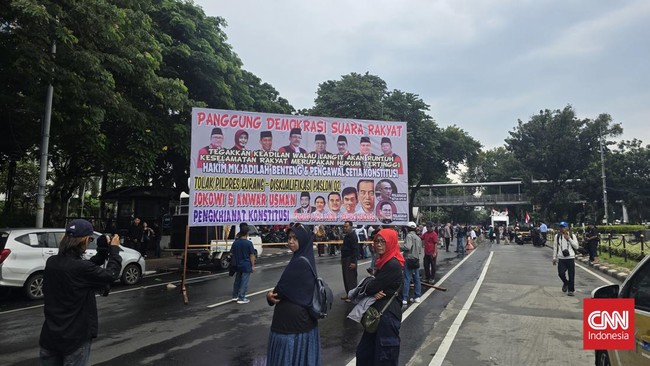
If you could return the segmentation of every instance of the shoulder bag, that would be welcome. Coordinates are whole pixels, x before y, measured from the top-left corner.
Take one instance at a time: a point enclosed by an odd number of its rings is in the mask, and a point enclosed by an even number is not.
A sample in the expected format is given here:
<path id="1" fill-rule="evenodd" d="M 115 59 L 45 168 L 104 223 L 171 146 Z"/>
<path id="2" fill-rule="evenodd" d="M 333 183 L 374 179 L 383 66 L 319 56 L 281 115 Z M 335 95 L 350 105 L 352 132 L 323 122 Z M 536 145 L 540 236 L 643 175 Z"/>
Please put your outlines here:
<path id="1" fill-rule="evenodd" d="M 381 317 L 387 308 L 396 296 L 399 290 L 398 288 L 395 292 L 381 310 L 382 311 L 378 311 L 375 307 L 371 306 L 364 313 L 361 320 L 361 324 L 366 332 L 371 333 L 376 333 Z"/>

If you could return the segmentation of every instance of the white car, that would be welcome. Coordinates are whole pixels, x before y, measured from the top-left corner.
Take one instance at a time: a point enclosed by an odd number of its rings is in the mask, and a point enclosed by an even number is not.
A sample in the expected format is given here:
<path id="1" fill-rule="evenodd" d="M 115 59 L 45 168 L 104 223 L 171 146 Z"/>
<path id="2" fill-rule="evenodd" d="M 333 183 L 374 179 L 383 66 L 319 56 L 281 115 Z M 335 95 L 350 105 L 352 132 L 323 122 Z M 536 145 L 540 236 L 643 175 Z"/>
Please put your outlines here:
<path id="1" fill-rule="evenodd" d="M 49 257 L 58 253 L 58 245 L 65 234 L 65 229 L 51 228 L 47 229 L 25 228 L 18 229 L 0 229 L 0 286 L 22 287 L 26 296 L 34 300 L 43 298 L 43 272 L 46 262 Z M 122 259 L 122 266 L 120 276 L 121 283 L 132 285 L 139 282 L 145 270 L 145 260 L 138 251 L 120 245 L 120 255 Z M 89 259 L 96 254 L 96 246 L 97 238 L 102 234 L 95 232 L 92 241 L 84 254 L 84 259 Z"/>

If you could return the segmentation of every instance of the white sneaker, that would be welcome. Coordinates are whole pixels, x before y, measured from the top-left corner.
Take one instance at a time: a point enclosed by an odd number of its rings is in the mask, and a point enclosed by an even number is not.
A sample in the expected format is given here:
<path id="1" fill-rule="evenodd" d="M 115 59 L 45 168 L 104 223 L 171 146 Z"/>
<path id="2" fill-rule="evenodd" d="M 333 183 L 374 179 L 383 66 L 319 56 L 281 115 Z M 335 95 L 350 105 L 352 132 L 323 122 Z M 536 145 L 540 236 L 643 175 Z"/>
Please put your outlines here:
<path id="1" fill-rule="evenodd" d="M 402 303 L 402 305 L 407 305 L 408 304 L 407 300 L 403 300 Z"/>
<path id="2" fill-rule="evenodd" d="M 412 298 L 411 297 L 409 301 L 411 302 L 414 302 L 414 299 Z"/>
<path id="3" fill-rule="evenodd" d="M 416 303 L 420 303 L 421 302 L 421 298 L 419 297 L 418 297 L 414 299 L 415 304 Z"/>
<path id="4" fill-rule="evenodd" d="M 251 301 L 247 298 L 242 299 L 238 300 L 237 299 L 237 304 L 247 304 Z"/>

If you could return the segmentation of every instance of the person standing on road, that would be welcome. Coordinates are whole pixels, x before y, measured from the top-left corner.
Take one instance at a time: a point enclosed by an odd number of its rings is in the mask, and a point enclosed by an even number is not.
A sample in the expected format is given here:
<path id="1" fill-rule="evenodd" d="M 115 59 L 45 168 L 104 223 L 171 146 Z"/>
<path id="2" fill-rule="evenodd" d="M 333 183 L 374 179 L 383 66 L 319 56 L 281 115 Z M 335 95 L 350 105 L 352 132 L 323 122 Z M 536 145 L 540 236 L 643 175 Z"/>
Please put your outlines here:
<path id="1" fill-rule="evenodd" d="M 423 249 L 422 240 L 416 234 L 417 225 L 413 222 L 409 222 L 407 226 L 408 233 L 405 238 L 404 244 L 401 248 L 404 253 L 406 260 L 404 268 L 404 282 L 402 291 L 403 297 L 402 305 L 407 305 L 407 300 L 408 298 L 411 279 L 413 279 L 414 287 L 414 298 L 409 299 L 419 304 L 422 291 L 421 290 L 420 274 L 419 273 L 420 261 L 423 255 Z"/>
<path id="2" fill-rule="evenodd" d="M 451 229 L 451 225 L 452 224 L 448 223 L 442 228 L 442 237 L 444 238 L 445 248 L 446 252 L 449 252 L 449 248 L 452 234 Z"/>
<path id="3" fill-rule="evenodd" d="M 350 290 L 354 289 L 357 285 L 357 263 L 359 255 L 358 238 L 351 221 L 345 221 L 343 228 L 344 234 L 345 234 L 341 248 L 341 262 L 343 279 L 345 291 L 345 295 L 340 299 L 350 302 L 350 300 L 347 295 Z"/>
<path id="4" fill-rule="evenodd" d="M 426 231 L 421 237 L 423 242 L 424 248 L 424 257 L 423 261 L 425 278 L 425 282 L 432 284 L 434 283 L 434 280 L 436 269 L 437 248 L 438 236 L 433 228 L 433 224 L 430 220 L 426 225 Z"/>
<path id="5" fill-rule="evenodd" d="M 467 229 L 467 227 L 463 224 L 459 224 L 458 227 L 456 234 L 457 250 L 456 249 L 457 254 L 457 258 L 463 258 L 465 255 L 465 248 L 466 250 L 465 242 L 468 234 Z"/>
<path id="6" fill-rule="evenodd" d="M 314 288 L 314 277 L 312 269 L 317 273 L 313 251 L 313 243 L 310 233 L 299 223 L 288 229 L 287 247 L 293 252 L 292 257 L 274 289 L 266 294 L 268 304 L 275 307 L 273 315 L 267 349 L 266 366 L 304 365 L 308 366 L 321 364 L 320 351 L 320 339 L 318 321 L 309 314 L 308 308 L 311 304 Z"/>
<path id="7" fill-rule="evenodd" d="M 567 296 L 574 296 L 575 288 L 574 289 L 575 266 L 575 250 L 579 247 L 577 239 L 575 235 L 569 233 L 568 222 L 560 222 L 560 232 L 555 235 L 553 258 L 553 265 L 558 265 L 558 275 L 563 283 L 562 292 L 568 292 Z M 566 274 L 568 271 L 568 280 Z"/>
<path id="8" fill-rule="evenodd" d="M 398 243 L 397 232 L 393 229 L 381 229 L 374 238 L 373 245 L 377 257 L 375 265 L 376 270 L 375 279 L 366 287 L 366 294 L 375 298 L 376 302 L 370 305 L 378 310 L 383 309 L 389 300 L 390 303 L 381 317 L 375 333 L 364 332 L 356 350 L 357 365 L 397 365 L 399 360 L 400 342 L 400 331 L 402 316 L 400 301 L 400 287 L 404 281 L 402 272 L 405 262 Z"/>
<path id="9" fill-rule="evenodd" d="M 590 222 L 587 230 L 585 233 L 585 239 L 587 243 L 587 247 L 589 254 L 589 259 L 590 263 L 597 263 L 597 256 L 598 258 L 597 248 L 600 241 L 599 236 L 598 230 L 593 222 Z"/>
<path id="10" fill-rule="evenodd" d="M 141 225 L 141 221 L 139 217 L 135 217 L 128 231 L 129 239 L 131 248 L 140 252 L 143 257 L 146 257 L 146 250 L 143 250 L 142 244 L 143 230 L 143 226 Z"/>
<path id="11" fill-rule="evenodd" d="M 120 237 L 116 234 L 111 237 L 109 251 L 99 251 L 89 260 L 84 260 L 82 256 L 93 237 L 93 226 L 89 221 L 75 218 L 66 228 L 66 233 L 59 245 L 58 254 L 48 258 L 43 274 L 44 310 L 45 319 L 40 335 L 40 359 L 42 365 L 88 365 L 92 339 L 98 336 L 98 318 L 96 300 L 96 291 L 105 289 L 107 285 L 119 278 L 122 259 L 119 254 Z"/>
<path id="12" fill-rule="evenodd" d="M 543 222 L 542 221 L 539 227 L 539 228 L 542 238 L 542 245 L 545 245 L 547 240 L 548 229 L 547 225 Z"/>
<path id="13" fill-rule="evenodd" d="M 235 266 L 236 271 L 232 294 L 232 300 L 235 301 L 239 304 L 246 304 L 250 302 L 246 295 L 250 274 L 254 272 L 255 260 L 255 250 L 253 244 L 248 238 L 249 226 L 245 223 L 241 224 L 237 239 L 232 244 L 230 252 L 232 256 L 231 261 L 231 266 Z"/>

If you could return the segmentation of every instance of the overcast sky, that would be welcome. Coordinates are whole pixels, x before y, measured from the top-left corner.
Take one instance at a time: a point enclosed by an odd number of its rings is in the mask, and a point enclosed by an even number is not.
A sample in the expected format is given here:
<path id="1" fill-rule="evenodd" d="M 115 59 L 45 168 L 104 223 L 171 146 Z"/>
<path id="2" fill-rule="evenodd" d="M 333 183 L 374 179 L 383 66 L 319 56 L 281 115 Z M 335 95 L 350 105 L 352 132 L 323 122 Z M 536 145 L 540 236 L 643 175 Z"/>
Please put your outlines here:
<path id="1" fill-rule="evenodd" d="M 319 83 L 329 80 L 340 80 L 341 76 L 353 72 L 377 75 L 387 82 L 388 88 L 418 94 L 430 107 L 429 113 L 440 126 L 458 125 L 488 148 L 500 147 L 519 119 L 526 121 L 541 109 L 561 109 L 571 103 L 580 118 L 595 118 L 601 113 L 608 113 L 624 127 L 624 139 L 639 138 L 647 144 L 650 138 L 650 1 L 493 0 L 469 1 L 362 0 L 348 1 L 271 0 L 230 1 L 196 0 L 209 16 L 219 16 L 226 19 L 228 40 L 243 62 L 245 68 L 273 86 L 297 109 L 312 107 Z"/>

